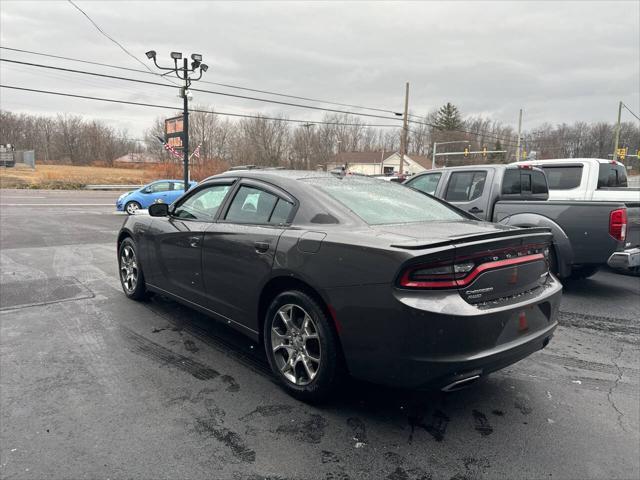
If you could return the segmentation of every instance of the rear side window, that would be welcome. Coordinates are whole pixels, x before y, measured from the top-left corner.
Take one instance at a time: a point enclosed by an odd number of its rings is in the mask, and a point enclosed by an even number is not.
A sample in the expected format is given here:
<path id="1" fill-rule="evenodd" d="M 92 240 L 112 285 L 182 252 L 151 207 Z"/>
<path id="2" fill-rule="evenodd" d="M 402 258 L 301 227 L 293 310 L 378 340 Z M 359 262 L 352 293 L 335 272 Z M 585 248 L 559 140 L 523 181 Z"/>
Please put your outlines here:
<path id="1" fill-rule="evenodd" d="M 507 169 L 504 174 L 502 188 L 502 194 L 520 194 L 521 192 L 520 172 L 519 169 Z"/>
<path id="2" fill-rule="evenodd" d="M 547 194 L 548 190 L 547 181 L 544 173 L 540 171 L 535 171 L 535 169 L 532 173 L 532 194 Z"/>
<path id="3" fill-rule="evenodd" d="M 564 190 L 576 188 L 580 185 L 582 176 L 583 169 L 583 165 L 561 166 L 548 166 L 546 165 L 542 167 L 546 175 L 548 182 L 548 188 L 551 190 Z"/>
<path id="4" fill-rule="evenodd" d="M 535 170 L 523 170 L 514 168 L 505 170 L 502 187 L 502 193 L 507 195 L 534 194 L 544 194 L 548 193 L 546 178 L 543 172 Z"/>
<path id="5" fill-rule="evenodd" d="M 280 198 L 278 200 L 269 220 L 269 224 L 279 224 L 286 223 L 293 209 L 294 205 L 291 203 Z"/>
<path id="6" fill-rule="evenodd" d="M 599 166 L 599 175 L 597 188 L 610 187 L 628 187 L 627 178 L 625 166 L 614 163 L 601 163 Z"/>
<path id="7" fill-rule="evenodd" d="M 260 189 L 247 186 L 241 186 L 235 196 L 229 208 L 226 218 L 227 221 L 238 223 L 259 224 L 279 224 L 286 223 L 295 205 L 273 194 Z"/>
<path id="8" fill-rule="evenodd" d="M 465 202 L 474 200 L 480 197 L 484 189 L 486 178 L 486 171 L 478 171 L 474 172 L 453 172 L 450 178 L 445 196 L 446 201 L 459 202 Z"/>
<path id="9" fill-rule="evenodd" d="M 435 192 L 438 184 L 442 175 L 443 174 L 439 173 L 428 174 L 422 175 L 407 183 L 407 185 L 425 193 L 433 195 Z"/>

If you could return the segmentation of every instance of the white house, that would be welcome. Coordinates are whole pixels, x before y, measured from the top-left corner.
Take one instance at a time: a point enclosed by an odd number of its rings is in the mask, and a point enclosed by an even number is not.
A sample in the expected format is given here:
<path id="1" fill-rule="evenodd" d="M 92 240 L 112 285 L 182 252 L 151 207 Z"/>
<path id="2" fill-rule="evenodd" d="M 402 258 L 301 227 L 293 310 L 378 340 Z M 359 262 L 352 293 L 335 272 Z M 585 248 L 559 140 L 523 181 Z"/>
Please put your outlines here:
<path id="1" fill-rule="evenodd" d="M 332 159 L 327 165 L 327 170 L 338 168 L 345 166 L 349 172 L 367 175 L 377 175 L 384 174 L 391 175 L 399 173 L 400 163 L 400 154 L 395 152 L 369 151 L 371 152 L 341 152 Z M 412 155 L 404 155 L 404 174 L 413 175 L 424 171 L 431 168 L 431 159 L 422 156 Z"/>

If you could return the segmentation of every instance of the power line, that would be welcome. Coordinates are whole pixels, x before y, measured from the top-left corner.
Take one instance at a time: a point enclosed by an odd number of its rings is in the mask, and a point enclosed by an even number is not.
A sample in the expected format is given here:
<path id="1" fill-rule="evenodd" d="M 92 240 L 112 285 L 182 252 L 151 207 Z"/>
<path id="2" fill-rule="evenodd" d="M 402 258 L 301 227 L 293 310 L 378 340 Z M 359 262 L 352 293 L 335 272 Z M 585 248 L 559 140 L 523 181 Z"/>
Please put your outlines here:
<path id="1" fill-rule="evenodd" d="M 387 120 L 398 121 L 402 121 L 402 118 L 395 118 L 378 115 L 346 111 L 292 103 L 260 98 L 202 89 L 194 88 L 190 90 L 198 92 L 262 102 L 329 112 Z M 0 61 L 36 67 L 100 77 L 145 84 L 166 87 L 172 87 L 168 85 L 162 83 L 119 76 L 66 68 L 34 63 L 0 58 Z M 479 136 L 483 136 L 504 141 L 511 141 L 511 139 L 493 134 L 489 134 L 485 132 L 476 132 L 468 130 L 458 129 L 454 130 L 447 130 Z M 417 124 L 434 128 L 438 130 L 444 131 L 444 129 L 434 124 L 412 120 L 408 120 L 408 123 Z"/>
<path id="2" fill-rule="evenodd" d="M 248 118 L 269 120 L 292 123 L 300 123 L 304 124 L 309 123 L 328 125 L 355 126 L 366 127 L 384 127 L 399 128 L 399 125 L 379 124 L 345 123 L 341 122 L 317 121 L 311 122 L 307 120 L 270 117 L 259 115 L 240 114 L 227 112 L 196 109 L 189 109 L 193 112 L 242 118 Z M 179 107 L 121 100 L 59 92 L 0 84 L 0 88 L 6 88 L 16 90 L 55 95 L 60 96 L 114 103 L 174 110 L 179 110 Z"/>
<path id="3" fill-rule="evenodd" d="M 75 3 L 71 0 L 68 0 L 69 3 L 80 12 L 83 16 L 87 18 L 92 25 L 104 36 L 111 41 L 117 45 L 122 51 L 142 65 L 150 72 L 154 73 L 148 66 L 137 57 L 130 52 L 119 42 L 101 28 L 88 14 Z M 178 85 L 169 79 L 165 79 L 174 85 Z"/>
<path id="4" fill-rule="evenodd" d="M 370 107 L 353 104 L 343 103 L 287 94 L 265 90 L 258 89 L 223 83 L 201 80 L 200 84 L 208 84 L 246 91 L 293 99 L 346 107 L 394 114 L 399 113 L 392 110 L 374 107 Z M 47 57 L 93 65 L 153 75 L 161 77 L 162 75 L 153 71 L 148 71 L 115 65 L 62 56 L 49 54 L 27 50 L 0 46 L 1 49 Z M 413 114 L 408 115 L 418 118 L 423 118 Z"/>
<path id="5" fill-rule="evenodd" d="M 243 99 L 248 100 L 294 107 L 358 116 L 396 121 L 400 121 L 403 119 L 378 115 L 326 108 L 268 99 L 228 93 L 210 90 L 194 88 L 190 88 L 191 91 L 211 94 Z M 119 76 L 66 68 L 28 62 L 0 58 L 0 61 L 42 68 L 69 72 L 100 77 L 120 80 L 165 87 L 172 87 L 172 86 L 157 82 L 150 81 Z"/>
<path id="6" fill-rule="evenodd" d="M 315 106 L 298 104 L 262 98 L 239 95 L 223 92 L 202 89 L 192 88 L 192 91 L 262 102 L 294 107 L 351 115 L 382 119 L 396 121 L 400 121 L 403 119 L 342 110 L 330 109 Z M 1 61 L 68 72 L 133 82 L 166 87 L 172 87 L 169 85 L 150 81 L 112 75 L 98 73 L 34 63 L 0 58 Z M 6 47 L 0 47 L 4 49 L 29 53 L 55 58 L 108 67 L 148 74 L 150 73 L 156 76 L 163 76 L 154 72 L 149 72 L 135 69 L 96 62 L 81 60 Z M 483 136 L 505 142 L 513 142 L 512 138 L 494 134 L 483 131 L 476 131 L 460 129 L 450 130 L 451 131 L 468 134 L 476 136 Z M 408 119 L 408 123 L 416 124 L 431 127 L 444 132 L 444 129 L 432 123 L 413 120 Z M 356 107 L 390 112 L 395 113 L 390 110 L 377 109 L 365 107 Z M 201 83 L 210 83 L 218 85 L 226 85 L 213 82 L 204 81 Z M 408 117 L 418 117 L 415 115 L 409 114 Z M 255 89 L 247 89 L 245 90 L 260 91 Z M 278 94 L 282 96 L 289 96 L 282 94 Z M 296 98 L 306 98 L 304 97 L 293 97 Z"/>
<path id="7" fill-rule="evenodd" d="M 625 109 L 630 113 L 637 119 L 640 120 L 640 117 L 633 112 L 624 102 L 621 102 Z"/>

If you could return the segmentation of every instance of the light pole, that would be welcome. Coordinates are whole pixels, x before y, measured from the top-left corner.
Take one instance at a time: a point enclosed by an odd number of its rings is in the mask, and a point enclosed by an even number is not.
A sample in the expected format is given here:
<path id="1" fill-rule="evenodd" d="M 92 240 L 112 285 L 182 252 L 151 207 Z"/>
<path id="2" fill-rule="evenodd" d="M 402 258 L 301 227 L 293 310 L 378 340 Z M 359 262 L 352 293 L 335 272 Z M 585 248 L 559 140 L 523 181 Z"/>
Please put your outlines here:
<path id="1" fill-rule="evenodd" d="M 156 60 L 156 53 L 153 49 L 145 53 L 148 59 L 152 59 L 157 68 L 170 72 L 174 72 L 177 77 L 184 81 L 184 86 L 180 88 L 180 95 L 183 99 L 183 140 L 182 144 L 183 148 L 183 162 L 184 190 L 188 190 L 189 186 L 189 132 L 188 89 L 192 81 L 196 81 L 201 79 L 203 73 L 208 70 L 208 66 L 202 62 L 202 54 L 191 54 L 192 63 L 190 68 L 186 56 L 183 60 L 181 52 L 171 52 L 170 55 L 174 62 L 174 67 L 161 67 Z M 197 78 L 190 77 L 189 74 L 197 70 L 200 71 Z M 179 69 L 178 62 L 181 58 L 183 61 L 183 66 Z"/>
<path id="2" fill-rule="evenodd" d="M 434 142 L 433 146 L 432 157 L 432 169 L 435 169 L 436 153 L 437 145 L 456 144 L 460 143 L 464 143 L 469 144 L 469 140 L 461 140 L 459 141 L 438 142 Z"/>

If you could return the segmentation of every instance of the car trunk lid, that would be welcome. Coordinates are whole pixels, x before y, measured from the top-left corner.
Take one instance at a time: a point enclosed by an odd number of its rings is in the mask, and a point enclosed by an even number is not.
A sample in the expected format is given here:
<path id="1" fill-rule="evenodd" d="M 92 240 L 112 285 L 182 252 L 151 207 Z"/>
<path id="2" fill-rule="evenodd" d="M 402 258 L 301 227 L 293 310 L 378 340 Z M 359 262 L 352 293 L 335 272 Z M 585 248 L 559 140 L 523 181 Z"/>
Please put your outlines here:
<path id="1" fill-rule="evenodd" d="M 512 298 L 532 290 L 542 285 L 548 276 L 548 250 L 552 236 L 547 228 L 516 229 L 480 222 L 473 231 L 468 224 L 462 227 L 457 222 L 449 224 L 446 234 L 442 224 L 432 234 L 396 242 L 392 246 L 397 248 L 414 251 L 415 255 L 403 268 L 399 277 L 399 287 L 413 289 L 457 289 L 465 300 L 473 304 Z M 419 227 L 413 232 L 420 232 L 423 227 Z"/>

